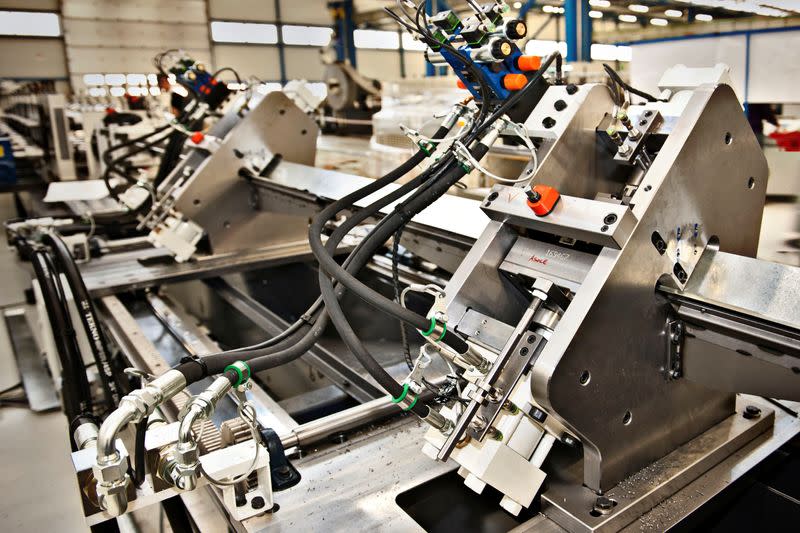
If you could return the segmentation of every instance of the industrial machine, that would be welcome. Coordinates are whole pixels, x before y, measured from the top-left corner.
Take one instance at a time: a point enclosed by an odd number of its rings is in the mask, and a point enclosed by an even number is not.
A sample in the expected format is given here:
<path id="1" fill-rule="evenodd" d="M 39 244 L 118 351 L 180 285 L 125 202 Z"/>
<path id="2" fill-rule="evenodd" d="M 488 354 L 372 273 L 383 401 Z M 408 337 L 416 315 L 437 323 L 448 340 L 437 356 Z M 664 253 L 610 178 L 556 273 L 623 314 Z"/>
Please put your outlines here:
<path id="1" fill-rule="evenodd" d="M 9 228 L 19 247 L 32 258 L 61 368 L 63 400 L 72 424 L 73 461 L 87 524 L 92 525 L 160 503 L 172 510 L 178 496 L 201 530 L 351 529 L 573 531 L 666 530 L 699 516 L 709 502 L 800 433 L 800 319 L 800 269 L 755 259 L 769 169 L 721 65 L 703 70 L 677 66 L 663 75 L 658 96 L 637 91 L 609 70 L 612 84 L 563 84 L 558 53 L 541 61 L 523 57 L 513 43 L 525 29 L 502 19 L 505 3 L 469 4 L 475 17 L 390 13 L 456 70 L 474 99 L 452 103 L 432 136 L 414 132 L 417 153 L 377 181 L 313 168 L 316 123 L 280 92 L 235 105 L 172 171 L 136 220 L 149 234 L 146 240 L 107 243 L 104 255 L 76 267 L 59 233 L 30 224 Z M 527 148 L 530 160 L 518 176 L 487 174 L 498 182 L 480 202 L 445 193 L 471 171 L 503 136 Z M 103 393 L 91 395 L 81 355 L 92 353 Z M 425 169 L 401 186 L 396 182 L 420 164 Z M 180 513 L 169 514 L 173 529 L 180 527 Z"/>

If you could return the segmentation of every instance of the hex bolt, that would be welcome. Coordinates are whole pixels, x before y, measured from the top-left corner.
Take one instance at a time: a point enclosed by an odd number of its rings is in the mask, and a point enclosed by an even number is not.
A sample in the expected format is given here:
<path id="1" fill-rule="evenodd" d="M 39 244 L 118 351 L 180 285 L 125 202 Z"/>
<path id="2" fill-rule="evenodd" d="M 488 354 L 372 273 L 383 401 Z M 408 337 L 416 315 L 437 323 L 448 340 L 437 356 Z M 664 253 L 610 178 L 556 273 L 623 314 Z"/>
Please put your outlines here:
<path id="1" fill-rule="evenodd" d="M 754 405 L 747 405 L 744 410 L 742 416 L 746 419 L 753 419 L 757 418 L 761 416 L 761 409 Z"/>
<path id="2" fill-rule="evenodd" d="M 535 203 L 539 201 L 541 197 L 540 193 L 536 191 L 529 189 L 524 192 L 531 203 Z"/>
<path id="3" fill-rule="evenodd" d="M 251 501 L 251 505 L 253 509 L 261 509 L 265 506 L 265 502 L 264 498 L 260 496 L 255 496 Z"/>
<path id="4" fill-rule="evenodd" d="M 605 496 L 598 496 L 595 501 L 595 505 L 594 506 L 595 510 L 603 514 L 607 514 L 611 512 L 614 507 L 616 502 L 613 500 Z"/>
<path id="5" fill-rule="evenodd" d="M 629 133 L 629 138 L 633 140 L 637 140 L 641 136 L 641 132 L 633 125 L 629 117 L 625 111 L 621 111 L 617 114 L 617 118 L 628 131 Z"/>

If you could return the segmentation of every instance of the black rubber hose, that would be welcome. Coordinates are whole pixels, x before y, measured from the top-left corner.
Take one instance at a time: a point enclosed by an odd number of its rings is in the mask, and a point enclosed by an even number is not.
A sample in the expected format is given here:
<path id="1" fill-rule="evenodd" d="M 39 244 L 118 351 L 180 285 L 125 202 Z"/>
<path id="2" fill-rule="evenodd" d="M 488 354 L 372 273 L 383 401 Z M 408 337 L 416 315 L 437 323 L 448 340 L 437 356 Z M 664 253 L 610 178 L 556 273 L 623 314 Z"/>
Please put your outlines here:
<path id="1" fill-rule="evenodd" d="M 206 357 L 209 367 L 209 373 L 216 373 L 229 364 L 240 359 L 248 361 L 254 372 L 283 365 L 303 355 L 315 344 L 327 326 L 328 316 L 323 309 L 313 321 L 289 338 L 274 346 L 248 351 L 238 350 Z M 333 254 L 342 238 L 353 228 L 385 206 L 411 192 L 422 184 L 430 176 L 427 171 L 361 210 L 357 211 L 335 230 L 325 245 L 328 253 Z M 358 271 L 364 267 L 367 260 L 355 265 L 351 259 L 362 246 L 361 242 L 345 261 L 345 267 Z M 374 192 L 374 183 L 352 194 L 361 193 L 364 197 Z M 311 307 L 309 311 L 317 307 L 322 308 L 321 296 Z M 362 255 L 369 258 L 373 253 Z"/>
<path id="2" fill-rule="evenodd" d="M 119 196 L 110 183 L 111 174 L 113 171 L 130 182 L 136 181 L 123 172 L 116 168 L 120 163 L 133 156 L 144 151 L 148 150 L 167 139 L 170 135 L 167 135 L 150 141 L 139 147 L 124 154 L 112 160 L 110 158 L 106 159 L 106 155 L 108 151 L 104 155 L 104 160 L 106 164 L 106 168 L 102 176 L 110 195 L 116 200 L 119 200 Z"/>
<path id="3" fill-rule="evenodd" d="M 326 305 L 326 310 L 343 341 L 371 376 L 393 397 L 399 398 L 403 391 L 403 387 L 387 373 L 369 352 L 355 333 L 345 316 L 333 287 L 333 282 L 321 268 L 319 275 L 320 289 Z M 376 243 L 386 242 L 380 235 L 397 231 L 404 224 L 405 216 L 409 219 L 429 205 L 448 190 L 450 186 L 462 178 L 466 173 L 462 166 L 458 165 L 451 169 L 439 180 L 430 187 L 411 198 L 403 208 L 383 220 L 395 219 L 376 228 L 365 241 L 372 240 Z M 416 402 L 410 410 L 424 419 L 429 413 L 429 407 L 421 402 Z M 479 160 L 489 151 L 487 146 L 480 144 L 471 153 Z M 365 250 L 370 248 L 366 245 Z"/>
<path id="4" fill-rule="evenodd" d="M 431 320 L 388 299 L 363 283 L 339 264 L 326 252 L 321 240 L 321 235 L 324 224 L 322 216 L 340 207 L 335 203 L 315 217 L 309 230 L 309 243 L 322 269 L 370 305 L 424 332 L 430 328 Z M 447 176 L 433 183 L 430 187 L 402 203 L 390 216 L 385 219 L 386 223 L 374 229 L 365 240 L 375 244 L 359 250 L 356 255 L 362 253 L 371 254 L 386 242 L 389 237 L 418 213 L 428 206 L 464 176 L 465 170 L 459 165 L 450 170 Z M 461 354 L 466 353 L 468 346 L 465 341 L 455 334 L 445 336 L 443 342 Z M 489 151 L 487 146 L 479 144 L 473 151 L 473 156 L 479 160 Z"/>
<path id="5" fill-rule="evenodd" d="M 61 367 L 62 385 L 62 395 L 65 413 L 68 419 L 72 420 L 81 415 L 92 413 L 92 403 L 90 389 L 84 366 L 78 349 L 74 331 L 71 322 L 60 297 L 55 270 L 52 266 L 46 253 L 38 250 L 33 252 L 31 259 L 35 275 L 39 284 L 46 311 L 48 317 Z"/>
<path id="6" fill-rule="evenodd" d="M 146 416 L 136 424 L 135 439 L 135 469 L 133 470 L 132 481 L 137 488 L 141 486 L 145 478 L 145 457 L 146 453 L 145 446 L 145 440 L 148 421 L 148 417 Z"/>
<path id="7" fill-rule="evenodd" d="M 112 357 L 107 340 L 98 320 L 96 309 L 73 257 L 61 237 L 53 233 L 43 235 L 43 243 L 51 248 L 58 269 L 64 274 L 72 294 L 103 385 L 104 392 L 110 405 L 116 406 L 127 388 L 113 366 Z"/>
<path id="8" fill-rule="evenodd" d="M 314 316 L 322 307 L 322 299 L 318 298 L 301 319 L 293 324 L 281 334 L 260 344 L 205 356 L 203 360 L 208 366 L 206 375 L 218 373 L 229 364 L 237 360 L 246 360 L 255 364 L 254 371 L 275 367 L 295 359 L 305 353 L 317 340 L 327 326 L 327 317 L 323 311 L 315 320 Z M 437 167 L 433 167 L 401 187 L 367 207 L 356 212 L 334 231 L 326 244 L 332 254 L 341 240 L 354 227 L 386 205 L 410 192 L 424 181 Z M 341 199 L 347 201 L 350 208 L 354 203 L 404 176 L 424 160 L 426 154 L 420 151 L 411 158 L 381 178 Z M 190 383 L 199 378 L 194 375 L 196 369 L 178 365 L 177 369 L 183 372 Z M 441 138 L 448 133 L 449 128 L 441 127 L 434 133 L 434 138 Z M 349 263 L 349 256 L 345 263 Z"/>

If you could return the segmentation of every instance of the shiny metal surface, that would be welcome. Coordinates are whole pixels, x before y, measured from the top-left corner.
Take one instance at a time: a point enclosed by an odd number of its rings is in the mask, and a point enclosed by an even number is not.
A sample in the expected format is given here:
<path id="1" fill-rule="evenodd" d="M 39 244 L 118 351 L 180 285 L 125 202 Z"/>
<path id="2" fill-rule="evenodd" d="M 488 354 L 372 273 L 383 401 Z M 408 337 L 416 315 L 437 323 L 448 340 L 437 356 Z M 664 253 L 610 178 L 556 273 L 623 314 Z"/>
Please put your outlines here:
<path id="1" fill-rule="evenodd" d="M 656 296 L 655 285 L 658 278 L 675 279 L 670 251 L 661 256 L 650 240 L 654 230 L 669 237 L 678 226 L 698 223 L 700 230 L 697 238 L 700 254 L 681 254 L 680 263 L 689 276 L 706 244 L 717 239 L 722 250 L 743 255 L 755 255 L 767 172 L 766 163 L 751 130 L 739 111 L 740 106 L 729 86 L 704 87 L 693 93 L 678 123 L 658 154 L 633 199 L 635 216 L 640 220 L 623 250 L 603 249 L 533 368 L 532 390 L 536 401 L 580 435 L 584 448 L 584 483 L 592 489 L 606 489 L 729 416 L 733 410 L 733 396 L 708 389 L 685 380 L 667 381 L 663 376 L 665 342 L 661 342 L 669 307 Z M 578 381 L 583 372 L 589 372 L 592 380 L 584 387 Z M 747 187 L 750 175 L 756 177 L 753 190 Z M 619 332 L 624 335 L 624 345 L 617 342 Z"/>
<path id="2" fill-rule="evenodd" d="M 312 254 L 306 238 L 299 240 L 258 248 L 247 247 L 234 253 L 205 256 L 200 256 L 196 260 L 182 263 L 174 262 L 164 250 L 154 249 L 122 253 L 105 256 L 79 266 L 88 290 L 93 297 L 100 297 L 122 292 L 150 287 L 162 284 L 223 275 L 229 273 L 266 266 L 310 259 Z M 152 260 L 159 257 L 163 260 Z"/>
<path id="3" fill-rule="evenodd" d="M 275 501 L 282 507 L 278 513 L 249 519 L 244 523 L 248 531 L 305 531 L 340 530 L 423 531 L 418 524 L 400 508 L 396 501 L 398 495 L 429 480 L 453 470 L 455 465 L 438 463 L 423 459 L 418 450 L 426 426 L 412 417 L 354 434 L 348 443 L 323 450 L 293 462 L 301 472 L 303 477 L 299 484 L 291 489 L 275 495 Z"/>
<path id="4" fill-rule="evenodd" d="M 202 162 L 195 172 L 181 188 L 174 208 L 204 229 L 214 253 L 218 254 L 270 244 L 293 242 L 304 238 L 304 217 L 278 212 L 269 205 L 258 205 L 253 202 L 253 191 L 248 182 L 239 175 L 239 170 L 258 161 L 256 173 L 266 166 L 274 154 L 280 154 L 285 161 L 291 161 L 305 165 L 313 165 L 318 129 L 313 119 L 304 113 L 281 92 L 268 93 L 254 109 L 249 112 L 225 138 L 213 155 Z"/>
<path id="5" fill-rule="evenodd" d="M 503 185 L 495 185 L 481 207 L 491 219 L 557 236 L 575 239 L 618 249 L 622 247 L 628 239 L 636 223 L 636 219 L 628 206 L 577 197 L 562 195 L 548 216 L 538 217 L 527 204 L 527 198 L 522 188 Z"/>
<path id="6" fill-rule="evenodd" d="M 800 296 L 797 291 L 800 286 L 800 267 L 769 262 L 715 250 L 708 250 L 699 261 L 694 274 L 680 293 L 682 297 L 709 304 L 770 322 L 794 328 L 800 327 Z"/>
<path id="7" fill-rule="evenodd" d="M 744 399 L 740 399 L 737 412 L 694 439 L 685 444 L 606 491 L 604 495 L 617 503 L 608 514 L 591 513 L 598 495 L 580 484 L 579 480 L 562 478 L 570 469 L 560 468 L 549 479 L 548 487 L 542 497 L 542 513 L 569 531 L 616 531 L 636 520 L 665 499 L 760 435 L 770 430 L 774 423 L 774 410 L 764 406 L 759 417 L 747 420 L 741 414 L 746 404 Z"/>
<path id="8" fill-rule="evenodd" d="M 503 271 L 524 275 L 533 278 L 542 277 L 571 290 L 576 290 L 585 279 L 596 259 L 595 255 L 568 247 L 541 242 L 531 239 L 519 237 L 509 251 L 499 268 Z"/>

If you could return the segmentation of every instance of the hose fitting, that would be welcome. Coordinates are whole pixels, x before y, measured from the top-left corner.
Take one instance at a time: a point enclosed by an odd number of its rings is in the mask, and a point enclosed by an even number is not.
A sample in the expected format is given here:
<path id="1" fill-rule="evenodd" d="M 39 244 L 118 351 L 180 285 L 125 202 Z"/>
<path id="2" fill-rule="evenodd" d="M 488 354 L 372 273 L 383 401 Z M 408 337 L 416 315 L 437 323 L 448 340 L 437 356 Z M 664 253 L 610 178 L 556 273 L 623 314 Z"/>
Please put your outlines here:
<path id="1" fill-rule="evenodd" d="M 206 390 L 192 399 L 184 409 L 185 413 L 180 422 L 178 433 L 178 441 L 175 446 L 172 454 L 172 458 L 167 467 L 167 479 L 171 480 L 178 489 L 188 491 L 196 488 L 200 468 L 198 444 L 192 433 L 192 427 L 195 422 L 208 418 L 212 415 L 219 400 L 223 398 L 232 387 L 231 380 L 221 375 Z"/>
<path id="2" fill-rule="evenodd" d="M 180 371 L 170 370 L 142 388 L 132 392 L 121 399 L 118 408 L 109 415 L 101 426 L 96 440 L 97 456 L 93 471 L 97 484 L 96 490 L 100 507 L 113 516 L 119 516 L 127 510 L 128 460 L 127 456 L 118 452 L 116 445 L 117 435 L 130 423 L 135 423 L 150 415 L 162 403 L 175 395 L 186 386 L 186 379 Z"/>

